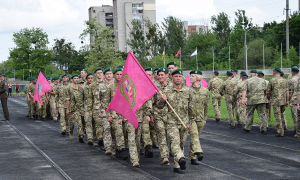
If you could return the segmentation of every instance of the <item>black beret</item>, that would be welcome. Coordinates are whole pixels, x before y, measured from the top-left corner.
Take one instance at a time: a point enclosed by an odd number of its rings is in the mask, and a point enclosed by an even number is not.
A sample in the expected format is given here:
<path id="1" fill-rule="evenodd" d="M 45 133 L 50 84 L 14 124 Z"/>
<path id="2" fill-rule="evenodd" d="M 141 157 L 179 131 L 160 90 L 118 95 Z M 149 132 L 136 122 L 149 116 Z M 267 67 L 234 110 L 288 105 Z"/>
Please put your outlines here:
<path id="1" fill-rule="evenodd" d="M 103 68 L 99 67 L 95 69 L 94 73 L 95 73 L 99 70 L 103 70 L 101 69 Z"/>
<path id="2" fill-rule="evenodd" d="M 161 67 L 157 70 L 157 74 L 158 76 L 159 72 L 165 72 L 169 73 L 169 70 L 166 68 Z"/>
<path id="3" fill-rule="evenodd" d="M 202 72 L 199 70 L 192 70 L 192 72 L 191 70 L 189 74 L 197 74 L 202 75 Z"/>
<path id="4" fill-rule="evenodd" d="M 107 68 L 103 71 L 103 75 L 104 74 L 109 71 L 111 71 L 113 70 L 109 67 Z"/>

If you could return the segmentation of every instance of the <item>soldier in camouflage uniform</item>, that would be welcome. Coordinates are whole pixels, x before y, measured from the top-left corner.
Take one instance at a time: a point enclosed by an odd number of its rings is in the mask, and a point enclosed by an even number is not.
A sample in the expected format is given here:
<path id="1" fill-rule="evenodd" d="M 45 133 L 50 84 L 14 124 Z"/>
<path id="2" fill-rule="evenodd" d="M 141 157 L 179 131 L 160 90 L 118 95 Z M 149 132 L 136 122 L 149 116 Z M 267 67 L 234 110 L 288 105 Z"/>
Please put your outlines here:
<path id="1" fill-rule="evenodd" d="M 79 98 L 82 100 L 83 104 L 81 112 L 80 111 L 81 115 L 84 115 L 85 126 L 85 130 L 87 137 L 89 146 L 93 146 L 93 131 L 92 118 L 90 115 L 90 113 L 92 113 L 91 109 L 89 107 L 91 106 L 90 103 L 93 103 L 89 101 L 89 94 L 91 86 L 92 82 L 93 84 L 94 77 L 92 73 L 88 73 L 86 77 L 86 84 L 81 89 L 81 93 Z"/>
<path id="2" fill-rule="evenodd" d="M 218 77 L 219 73 L 218 71 L 214 71 L 213 75 L 213 79 L 209 81 L 207 88 L 210 92 L 211 91 L 212 98 L 212 102 L 214 109 L 215 114 L 216 122 L 219 122 L 221 117 L 220 109 L 222 96 L 220 94 L 220 87 L 222 86 L 223 82 L 223 80 L 219 78 Z"/>
<path id="3" fill-rule="evenodd" d="M 47 115 L 47 111 L 48 99 L 49 101 L 48 97 L 48 93 L 46 93 L 42 95 L 41 98 L 41 99 L 43 103 L 43 104 L 42 106 L 40 101 L 37 101 L 37 102 L 41 108 L 40 109 L 39 116 L 43 119 L 41 120 L 45 120 L 45 119 Z"/>
<path id="4" fill-rule="evenodd" d="M 64 135 L 67 133 L 65 132 L 69 132 L 69 123 L 67 118 L 65 117 L 67 116 L 66 111 L 66 96 L 67 92 L 68 82 L 67 82 L 69 78 L 67 74 L 65 74 L 62 76 L 63 84 L 59 86 L 58 85 L 56 96 L 57 108 L 58 106 L 60 117 L 60 124 L 61 134 Z"/>
<path id="5" fill-rule="evenodd" d="M 57 90 L 59 85 L 59 77 L 57 76 L 52 78 L 53 82 L 53 83 L 50 84 L 52 88 L 49 92 L 50 98 L 50 105 L 51 115 L 53 118 L 53 120 L 57 122 L 58 114 L 56 102 L 57 98 L 56 99 L 57 94 Z"/>
<path id="6" fill-rule="evenodd" d="M 296 138 L 300 138 L 300 118 L 299 120 L 300 116 L 300 77 L 298 80 L 298 83 L 295 90 L 296 92 L 294 93 L 297 93 L 297 119 L 298 117 L 297 122 L 297 124 L 295 128 L 296 130 L 296 134 L 293 136 Z"/>
<path id="7" fill-rule="evenodd" d="M 31 82 L 32 84 L 32 79 L 30 76 L 29 80 L 29 84 L 26 85 L 24 91 L 24 92 L 26 96 L 25 100 L 27 101 L 28 108 L 28 112 L 27 117 L 29 117 L 30 119 L 31 115 L 31 105 L 32 101 L 30 96 L 29 95 L 29 89 Z"/>
<path id="8" fill-rule="evenodd" d="M 127 159 L 128 157 L 127 153 L 125 149 L 125 142 L 124 137 L 122 124 L 121 126 L 118 122 L 118 121 L 122 120 L 123 117 L 114 111 L 112 110 L 110 110 L 107 116 L 108 116 L 108 121 L 113 124 L 111 124 L 112 129 L 112 133 L 113 133 L 115 138 L 116 138 L 116 152 L 117 157 L 121 157 L 123 159 Z M 116 68 L 113 73 L 115 78 L 113 82 L 107 86 L 107 89 L 105 93 L 104 100 L 104 109 L 107 109 L 108 106 L 112 100 L 116 91 L 119 82 L 122 76 L 122 73 L 123 69 L 121 68 Z"/>
<path id="9" fill-rule="evenodd" d="M 178 69 L 177 63 L 175 62 L 169 62 L 167 65 L 167 67 L 169 71 L 169 76 L 168 81 L 171 82 L 172 82 L 172 77 L 171 73 L 175 70 Z M 185 79 L 187 78 L 183 77 L 183 79 L 182 84 L 185 85 L 186 85 L 186 80 Z"/>
<path id="10" fill-rule="evenodd" d="M 277 137 L 283 137 L 284 135 L 284 123 L 285 125 L 284 118 L 285 106 L 288 106 L 289 97 L 288 84 L 285 78 L 279 77 L 282 72 L 279 68 L 275 68 L 273 72 L 273 76 L 274 76 L 269 82 L 268 89 L 267 87 L 267 92 L 268 96 L 270 96 L 273 108 L 275 118 L 276 122 L 277 133 L 278 133 Z"/>
<path id="11" fill-rule="evenodd" d="M 237 96 L 236 98 L 239 105 L 240 114 L 240 118 L 243 124 L 244 126 L 245 124 L 247 119 L 246 104 L 245 106 L 242 102 L 242 90 L 244 83 L 248 78 L 248 75 L 246 73 L 242 73 L 241 71 L 242 81 L 237 84 L 236 89 L 235 91 Z M 247 99 L 244 100 L 247 101 Z"/>
<path id="12" fill-rule="evenodd" d="M 266 109 L 267 121 L 270 117 L 271 104 L 267 97 L 266 95 L 265 97 Z M 264 81 L 266 82 L 266 86 L 268 86 L 269 82 L 269 81 L 264 79 L 264 77 L 264 73 L 262 71 L 258 71 L 257 74 L 257 76 L 260 78 L 265 80 Z M 268 126 L 268 120 L 267 122 L 267 128 Z"/>
<path id="13" fill-rule="evenodd" d="M 255 109 L 256 109 L 259 116 L 260 124 L 260 128 L 261 134 L 262 134 L 266 135 L 267 127 L 267 122 L 266 107 L 265 98 L 267 86 L 266 82 L 262 79 L 257 77 L 257 70 L 254 69 L 250 71 L 250 74 L 251 78 L 246 81 L 245 82 L 242 89 L 243 90 L 242 95 L 242 103 L 247 106 L 247 120 L 244 129 L 246 132 L 250 132 L 253 122 L 253 117 Z M 247 102 L 246 99 L 246 95 L 247 97 Z"/>
<path id="14" fill-rule="evenodd" d="M 177 69 L 172 72 L 173 87 L 166 89 L 163 93 L 160 100 L 157 104 L 158 108 L 168 107 L 167 120 L 168 124 L 167 125 L 167 130 L 168 136 L 170 140 L 171 149 L 174 155 L 174 167 L 173 171 L 176 173 L 183 173 L 186 168 L 186 162 L 184 154 L 184 147 L 188 132 L 187 126 L 191 131 L 192 121 L 191 117 L 195 116 L 192 113 L 195 108 L 192 106 L 191 101 L 192 96 L 191 92 L 187 86 L 182 85 L 183 80 L 182 71 L 181 69 Z M 165 104 L 168 97 L 169 104 L 174 108 L 183 123 L 182 125 L 170 107 Z M 185 125 L 186 127 L 182 126 Z"/>
<path id="15" fill-rule="evenodd" d="M 237 100 L 235 103 L 234 101 L 233 107 L 233 111 L 235 111 L 235 113 L 237 121 L 238 124 L 242 124 L 242 122 L 240 118 L 240 115 L 239 104 Z M 232 69 L 234 70 L 231 70 L 233 74 L 232 80 L 237 82 L 238 84 L 240 80 L 240 76 L 238 74 L 238 70 L 236 69 Z"/>
<path id="16" fill-rule="evenodd" d="M 297 114 L 297 92 L 295 91 L 298 84 L 299 79 L 300 79 L 298 75 L 299 73 L 299 69 L 297 68 L 292 68 L 292 78 L 288 80 L 289 96 L 290 99 L 289 100 L 290 104 L 289 104 L 291 108 L 291 112 L 294 123 L 294 131 L 296 132 L 297 123 L 298 119 Z"/>
<path id="17" fill-rule="evenodd" d="M 206 122 L 208 112 L 209 98 L 209 90 L 201 86 L 200 83 L 203 77 L 201 76 L 202 72 L 198 70 L 194 70 L 190 72 L 190 82 L 193 84 L 189 88 L 192 94 L 190 104 L 193 108 L 193 113 L 191 113 L 189 118 L 192 119 L 192 127 L 189 133 L 190 133 L 191 142 L 190 144 L 189 157 L 191 160 L 191 164 L 195 165 L 199 165 L 199 160 L 200 162 L 203 158 L 203 150 L 202 150 L 199 138 L 202 132 L 202 130 Z"/>
<path id="18" fill-rule="evenodd" d="M 293 64 L 292 66 L 291 64 L 291 70 L 292 72 L 292 68 L 298 68 L 299 70 L 299 66 L 297 64 Z M 286 79 L 288 80 L 292 78 L 293 77 L 292 74 L 293 73 L 289 74 L 288 78 Z M 300 73 L 297 75 L 300 76 Z"/>
<path id="19" fill-rule="evenodd" d="M 237 84 L 237 82 L 233 80 L 232 79 L 232 73 L 231 71 L 227 71 L 226 76 L 227 76 L 227 80 L 222 84 L 219 91 L 222 97 L 224 94 L 225 96 L 226 105 L 229 117 L 230 127 L 230 128 L 234 129 L 235 127 L 234 117 L 233 110 L 233 105 L 236 100 L 235 97 L 236 92 L 234 92 L 235 87 Z"/>
<path id="20" fill-rule="evenodd" d="M 157 135 L 158 139 L 159 148 L 160 154 L 159 158 L 161 162 L 162 165 L 169 165 L 169 153 L 167 137 L 167 123 L 168 125 L 167 116 L 167 112 L 168 110 L 166 106 L 162 109 L 158 108 L 157 105 L 160 101 L 161 96 L 159 92 L 153 96 L 153 117 L 152 121 L 154 122 Z M 169 82 L 168 79 L 169 72 L 168 69 L 164 68 L 160 68 L 157 70 L 158 78 L 159 76 L 159 81 L 156 85 L 161 92 L 162 92 L 169 88 L 173 87 L 173 86 L 172 82 Z"/>
<path id="21" fill-rule="evenodd" d="M 84 143 L 84 136 L 83 123 L 81 118 L 81 114 L 83 103 L 81 98 L 79 97 L 82 92 L 80 90 L 84 82 L 81 78 L 81 80 L 76 79 L 79 77 L 75 77 L 73 78 L 73 82 L 75 85 L 70 89 L 70 93 L 69 95 L 70 101 L 69 110 L 71 115 L 70 128 L 70 136 L 71 138 L 74 137 L 73 132 L 75 123 L 77 123 L 77 128 L 78 140 L 80 143 Z"/>
<path id="22" fill-rule="evenodd" d="M 35 92 L 37 78 L 36 77 L 32 77 L 32 82 L 28 88 L 28 93 L 31 99 L 30 100 L 32 101 L 31 106 L 31 118 L 36 120 L 40 117 L 37 116 L 40 114 L 40 110 L 41 108 L 40 103 L 38 103 L 35 101 L 33 99 Z"/>

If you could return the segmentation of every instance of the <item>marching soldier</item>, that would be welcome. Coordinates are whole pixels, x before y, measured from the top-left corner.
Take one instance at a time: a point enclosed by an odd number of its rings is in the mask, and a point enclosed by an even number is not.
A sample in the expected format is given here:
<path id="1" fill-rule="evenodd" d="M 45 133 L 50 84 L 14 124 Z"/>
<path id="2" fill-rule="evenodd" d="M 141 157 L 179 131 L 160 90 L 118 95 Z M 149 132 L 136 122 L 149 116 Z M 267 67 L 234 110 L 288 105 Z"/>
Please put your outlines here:
<path id="1" fill-rule="evenodd" d="M 53 83 L 51 83 L 51 85 L 52 89 L 49 91 L 50 99 L 50 104 L 51 116 L 52 116 L 54 121 L 57 122 L 58 114 L 56 102 L 57 91 L 59 84 L 59 78 L 60 77 L 56 76 L 52 78 Z"/>
<path id="2" fill-rule="evenodd" d="M 284 119 L 285 106 L 288 106 L 289 96 L 288 85 L 286 80 L 279 75 L 283 73 L 282 72 L 279 68 L 275 68 L 273 71 L 273 76 L 274 76 L 269 82 L 269 84 L 267 89 L 267 93 L 268 95 L 271 99 L 272 104 L 275 118 L 276 122 L 277 133 L 278 133 L 277 137 L 283 137 L 284 135 L 284 128 L 285 124 Z"/>
<path id="3" fill-rule="evenodd" d="M 233 113 L 235 110 L 235 113 L 237 121 L 238 124 L 242 124 L 242 122 L 240 118 L 240 114 L 239 105 L 238 101 L 237 101 L 233 103 Z M 237 82 L 237 84 L 240 80 L 240 76 L 238 74 L 238 70 L 236 69 L 232 69 L 234 70 L 231 70 L 233 74 L 232 80 Z"/>
<path id="4" fill-rule="evenodd" d="M 270 112 L 271 106 L 270 102 L 267 97 L 266 95 L 265 97 L 266 109 L 267 121 L 270 117 Z M 262 79 L 266 82 L 266 86 L 268 86 L 269 82 L 270 81 L 266 80 L 264 78 L 264 73 L 262 71 L 258 71 L 257 74 L 258 77 Z M 267 128 L 268 126 L 268 120 L 267 122 Z"/>
<path id="5" fill-rule="evenodd" d="M 61 134 L 64 135 L 68 132 L 69 132 L 69 124 L 66 111 L 67 110 L 66 103 L 66 99 L 68 84 L 68 80 L 69 78 L 67 74 L 64 74 L 62 77 L 63 82 L 62 85 L 58 86 L 56 96 L 56 102 L 57 102 L 56 106 L 58 107 L 60 116 L 60 124 Z"/>
<path id="6" fill-rule="evenodd" d="M 237 84 L 236 89 L 235 91 L 237 96 L 236 98 L 237 100 L 238 105 L 239 103 L 240 116 L 241 122 L 242 120 L 243 125 L 245 125 L 247 117 L 246 109 L 246 105 L 242 104 L 242 90 L 244 83 L 248 78 L 248 75 L 244 72 L 242 72 L 240 73 L 242 77 L 242 81 Z M 246 101 L 248 100 L 246 99 L 245 99 Z"/>
<path id="7" fill-rule="evenodd" d="M 177 64 L 176 62 L 169 62 L 167 65 L 168 71 L 169 69 L 169 76 L 168 81 L 171 82 L 172 82 L 172 75 L 171 75 L 174 70 L 178 69 Z M 186 85 L 186 81 L 184 76 L 183 78 L 183 82 L 182 80 L 183 85 Z"/>
<path id="8" fill-rule="evenodd" d="M 297 114 L 297 92 L 295 91 L 298 84 L 299 78 L 298 73 L 299 75 L 299 69 L 297 68 L 292 68 L 292 78 L 291 78 L 288 80 L 289 96 L 290 99 L 289 99 L 291 110 L 292 118 L 294 122 L 294 131 L 296 132 L 297 123 L 298 119 Z"/>
<path id="9" fill-rule="evenodd" d="M 40 115 L 40 110 L 41 108 L 40 103 L 38 103 L 35 101 L 33 99 L 35 92 L 36 85 L 37 79 L 34 75 L 32 78 L 32 83 L 29 87 L 29 91 L 28 92 L 31 99 L 29 100 L 32 100 L 31 107 L 31 113 L 32 117 L 31 118 L 35 120 L 39 119 L 38 118 L 39 113 Z"/>
<path id="10" fill-rule="evenodd" d="M 233 103 L 236 101 L 235 96 L 236 92 L 234 92 L 234 89 L 237 84 L 237 82 L 233 80 L 232 79 L 232 75 L 233 75 L 231 71 L 227 71 L 226 75 L 227 79 L 222 85 L 219 91 L 222 97 L 224 94 L 225 96 L 226 105 L 229 117 L 230 127 L 231 129 L 235 129 L 234 115 L 233 112 Z"/>
<path id="11" fill-rule="evenodd" d="M 219 78 L 218 77 L 219 73 L 218 71 L 214 71 L 213 75 L 213 79 L 209 81 L 207 88 L 210 92 L 211 90 L 212 99 L 212 103 L 214 108 L 215 114 L 216 122 L 220 122 L 221 115 L 220 113 L 220 109 L 222 96 L 220 94 L 220 89 L 223 83 L 223 80 Z"/>
<path id="12" fill-rule="evenodd" d="M 292 72 L 292 68 L 298 68 L 299 70 L 299 66 L 297 64 L 293 64 L 292 66 L 291 64 L 291 70 Z M 292 74 L 292 73 L 288 76 L 287 80 L 291 79 L 293 77 Z M 300 74 L 297 75 L 300 76 Z"/>
<path id="13" fill-rule="evenodd" d="M 5 76 L 4 74 L 0 74 L 0 96 L 2 107 L 4 113 L 4 117 L 6 121 L 9 121 L 10 120 L 9 113 L 7 105 L 7 97 L 8 99 L 7 91 L 8 85 L 6 81 L 5 80 Z"/>
<path id="14" fill-rule="evenodd" d="M 31 98 L 29 95 L 29 87 L 32 82 L 32 78 L 30 76 L 29 80 L 29 84 L 26 85 L 24 91 L 24 92 L 26 96 L 25 100 L 27 101 L 28 108 L 28 112 L 27 117 L 30 118 L 31 118 L 31 104 L 32 102 L 30 98 Z"/>

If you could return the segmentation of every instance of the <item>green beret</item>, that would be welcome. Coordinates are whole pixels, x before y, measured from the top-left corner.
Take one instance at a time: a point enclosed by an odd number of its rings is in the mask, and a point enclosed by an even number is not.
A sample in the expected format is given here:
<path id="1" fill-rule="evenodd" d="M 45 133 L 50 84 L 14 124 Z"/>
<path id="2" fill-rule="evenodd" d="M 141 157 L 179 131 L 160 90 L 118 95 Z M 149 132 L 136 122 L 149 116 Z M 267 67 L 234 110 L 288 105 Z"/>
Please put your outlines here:
<path id="1" fill-rule="evenodd" d="M 252 73 L 257 73 L 257 70 L 255 69 L 253 69 L 249 72 Z"/>
<path id="2" fill-rule="evenodd" d="M 231 76 L 234 74 L 230 71 L 228 71 L 227 70 L 226 75 Z"/>
<path id="3" fill-rule="evenodd" d="M 46 78 L 51 78 L 51 76 L 49 75 L 47 75 Z"/>
<path id="4" fill-rule="evenodd" d="M 86 78 L 91 75 L 94 77 L 95 76 L 91 73 L 88 73 L 86 77 Z"/>
<path id="5" fill-rule="evenodd" d="M 59 78 L 60 81 L 62 81 L 62 78 Z"/>
<path id="6" fill-rule="evenodd" d="M 162 67 L 157 67 L 153 70 L 156 71 L 160 68 Z"/>
<path id="7" fill-rule="evenodd" d="M 29 81 L 32 81 L 32 77 L 29 77 Z"/>
<path id="8" fill-rule="evenodd" d="M 192 72 L 191 70 L 189 74 L 197 74 L 202 75 L 202 72 L 199 70 L 192 70 Z"/>
<path id="9" fill-rule="evenodd" d="M 83 71 L 85 71 L 87 73 L 89 72 L 85 69 L 80 70 Z"/>
<path id="10" fill-rule="evenodd" d="M 175 62 L 170 62 L 167 64 L 167 68 L 170 64 L 171 65 L 177 66 L 177 63 Z"/>
<path id="11" fill-rule="evenodd" d="M 58 80 L 59 78 L 59 76 L 56 76 L 51 79 L 53 80 Z"/>
<path id="12" fill-rule="evenodd" d="M 77 74 L 73 74 L 75 75 L 72 75 L 70 79 L 73 79 L 75 77 L 79 77 L 79 75 Z"/>
<path id="13" fill-rule="evenodd" d="M 175 70 L 170 74 L 172 75 L 181 74 L 182 76 L 182 70 L 181 69 L 177 69 Z"/>
<path id="14" fill-rule="evenodd" d="M 243 76 L 243 75 L 247 75 L 246 72 L 242 71 L 241 71 L 240 75 Z"/>
<path id="15" fill-rule="evenodd" d="M 50 77 L 46 77 L 46 80 L 50 80 Z"/>
<path id="16" fill-rule="evenodd" d="M 66 76 L 67 78 L 68 76 L 69 75 L 65 74 L 61 76 L 63 77 L 62 78 Z"/>
<path id="17" fill-rule="evenodd" d="M 165 72 L 169 73 L 169 70 L 166 68 L 160 67 L 157 71 L 157 76 L 159 72 Z"/>
<path id="18" fill-rule="evenodd" d="M 291 68 L 295 67 L 299 68 L 300 67 L 296 64 L 292 64 L 294 65 L 291 65 Z"/>
<path id="19" fill-rule="evenodd" d="M 291 69 L 293 73 L 294 72 L 298 73 L 299 71 L 299 69 L 297 68 L 293 68 Z"/>
<path id="20" fill-rule="evenodd" d="M 261 74 L 263 75 L 265 74 L 261 71 L 257 71 L 257 74 Z"/>
<path id="21" fill-rule="evenodd" d="M 34 76 L 33 75 L 32 80 L 36 80 L 38 78 Z"/>
<path id="22" fill-rule="evenodd" d="M 273 72 L 274 71 L 278 71 L 277 72 L 282 74 L 283 73 L 280 68 L 274 68 Z"/>
<path id="23" fill-rule="evenodd" d="M 284 73 L 283 72 L 279 75 L 284 76 Z"/>
<path id="24" fill-rule="evenodd" d="M 84 83 L 84 80 L 83 79 L 79 79 L 77 82 L 77 84 Z"/>
<path id="25" fill-rule="evenodd" d="M 120 65 L 116 68 L 120 68 L 124 69 L 124 65 Z"/>
<path id="26" fill-rule="evenodd" d="M 214 71 L 215 76 L 216 75 L 219 75 L 219 72 L 218 71 Z"/>
<path id="27" fill-rule="evenodd" d="M 95 69 L 94 73 L 95 73 L 99 70 L 103 70 L 101 69 L 103 68 L 99 67 Z"/>
<path id="28" fill-rule="evenodd" d="M 244 74 L 243 72 L 242 77 L 248 77 L 248 76 L 245 72 Z"/>
<path id="29" fill-rule="evenodd" d="M 148 71 L 153 71 L 153 68 L 151 67 L 147 67 L 143 70 Z"/>
<path id="30" fill-rule="evenodd" d="M 114 74 L 119 71 L 123 71 L 123 68 L 117 68 L 113 71 L 113 75 Z"/>
<path id="31" fill-rule="evenodd" d="M 232 69 L 231 72 L 236 72 L 237 74 L 238 70 L 236 69 Z"/>
<path id="32" fill-rule="evenodd" d="M 109 71 L 113 71 L 112 70 L 109 66 L 108 68 L 104 69 L 103 74 L 104 74 Z"/>

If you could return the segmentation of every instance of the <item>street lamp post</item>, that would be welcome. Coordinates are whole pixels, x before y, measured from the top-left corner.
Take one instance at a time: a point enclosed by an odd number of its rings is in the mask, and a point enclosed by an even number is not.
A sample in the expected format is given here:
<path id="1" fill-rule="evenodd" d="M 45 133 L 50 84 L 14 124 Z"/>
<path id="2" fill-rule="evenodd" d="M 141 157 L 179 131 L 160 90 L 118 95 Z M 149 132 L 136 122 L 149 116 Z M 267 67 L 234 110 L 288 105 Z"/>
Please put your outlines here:
<path id="1" fill-rule="evenodd" d="M 247 44 L 247 37 L 246 39 L 247 32 L 250 32 L 248 31 L 252 29 L 252 27 L 250 28 L 246 31 L 245 27 L 244 29 L 245 33 L 245 56 L 246 70 L 246 74 L 248 71 L 247 57 L 247 49 L 248 51 Z"/>

